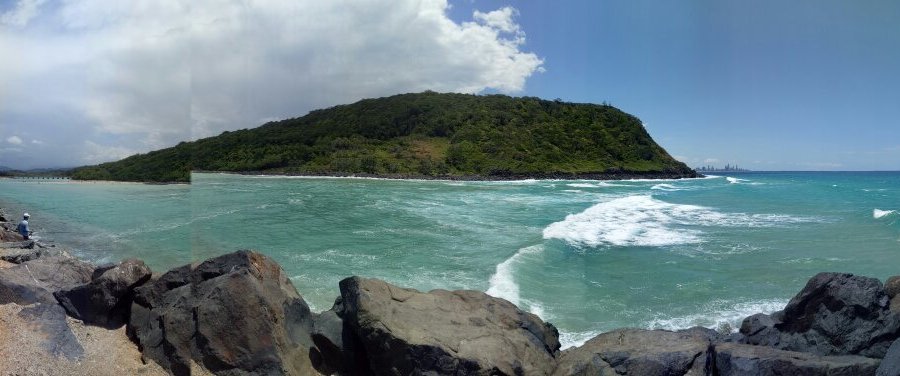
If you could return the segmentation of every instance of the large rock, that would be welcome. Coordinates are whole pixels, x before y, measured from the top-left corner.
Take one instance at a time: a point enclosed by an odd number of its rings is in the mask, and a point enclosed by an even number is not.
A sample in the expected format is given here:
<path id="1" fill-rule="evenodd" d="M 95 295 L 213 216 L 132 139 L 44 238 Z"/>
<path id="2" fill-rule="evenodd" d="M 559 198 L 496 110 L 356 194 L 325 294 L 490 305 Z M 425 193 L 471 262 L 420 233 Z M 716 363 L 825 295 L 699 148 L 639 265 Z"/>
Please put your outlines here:
<path id="1" fill-rule="evenodd" d="M 196 265 L 188 265 L 174 269 L 136 289 L 128 329 L 129 333 L 140 346 L 145 357 L 154 360 L 174 375 L 188 375 L 192 361 L 217 374 L 238 375 L 312 375 L 317 373 L 312 367 L 310 359 L 311 340 L 308 335 L 312 325 L 309 309 L 276 262 L 263 255 L 252 251 L 240 251 L 208 260 Z"/>
<path id="2" fill-rule="evenodd" d="M 894 341 L 888 350 L 876 373 L 877 376 L 900 376 L 900 339 Z"/>
<path id="3" fill-rule="evenodd" d="M 711 344 L 710 339 L 716 335 L 697 330 L 674 332 L 662 330 L 620 329 L 601 334 L 588 341 L 584 345 L 564 351 L 559 360 L 559 364 L 553 376 L 588 375 L 703 375 L 707 374 L 706 366 Z"/>
<path id="4" fill-rule="evenodd" d="M 892 299 L 896 297 L 900 292 L 900 276 L 892 276 L 887 279 L 884 286 L 885 292 L 888 296 L 888 297 Z"/>
<path id="5" fill-rule="evenodd" d="M 350 374 L 396 375 L 547 375 L 553 372 L 560 346 L 557 329 L 530 313 L 522 311 L 506 300 L 495 298 L 478 291 L 457 291 L 435 290 L 425 293 L 416 290 L 397 287 L 379 280 L 351 277 L 340 282 L 341 299 L 335 307 L 343 321 L 343 329 L 352 335 L 342 335 L 345 352 L 344 359 L 353 359 Z"/>
<path id="6" fill-rule="evenodd" d="M 874 375 L 879 365 L 879 360 L 858 356 L 819 356 L 813 354 L 780 350 L 768 347 L 731 343 L 722 343 L 715 346 L 714 363 L 715 370 L 713 374 L 723 376 L 765 376 L 774 375 L 811 376 L 825 375 L 834 376 L 855 376 Z"/>
<path id="7" fill-rule="evenodd" d="M 16 245 L 24 245 L 24 247 L 6 248 L 0 248 L 0 260 L 16 264 L 20 264 L 29 261 L 44 257 L 60 256 L 65 257 L 71 257 L 66 251 L 55 248 L 33 247 L 34 242 L 28 243 L 22 243 L 12 243 Z M 30 247 L 27 245 L 33 245 Z"/>
<path id="8" fill-rule="evenodd" d="M 92 265 L 70 257 L 61 256 L 44 257 L 22 263 L 10 268 L 0 269 L 0 304 L 13 303 L 24 305 L 41 302 L 56 304 L 56 300 L 52 294 L 57 291 L 71 288 L 89 282 L 94 269 Z"/>
<path id="9" fill-rule="evenodd" d="M 749 344 L 771 346 L 779 349 L 806 352 L 821 355 L 859 355 L 881 359 L 892 342 L 900 336 L 900 315 L 890 311 L 888 298 L 880 281 L 872 278 L 836 273 L 820 273 L 812 278 L 803 289 L 787 305 L 784 310 L 770 315 L 754 315 L 744 320 L 740 330 Z"/>
<path id="10" fill-rule="evenodd" d="M 114 267 L 105 270 L 99 275 L 95 272 L 91 282 L 73 288 L 57 291 L 54 295 L 60 303 L 72 317 L 79 319 L 89 324 L 112 328 L 120 327 L 126 323 L 129 315 L 133 297 L 133 292 L 136 287 L 148 281 L 151 276 L 151 271 L 142 260 L 129 259 Z"/>

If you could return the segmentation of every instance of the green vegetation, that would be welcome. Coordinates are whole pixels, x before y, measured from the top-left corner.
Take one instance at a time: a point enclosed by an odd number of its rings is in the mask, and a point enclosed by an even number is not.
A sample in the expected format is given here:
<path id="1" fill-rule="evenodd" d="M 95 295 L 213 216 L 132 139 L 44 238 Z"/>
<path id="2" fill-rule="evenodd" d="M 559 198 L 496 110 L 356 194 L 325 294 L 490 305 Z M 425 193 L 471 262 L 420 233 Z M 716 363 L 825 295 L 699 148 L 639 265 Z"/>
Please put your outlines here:
<path id="1" fill-rule="evenodd" d="M 622 173 L 645 174 L 660 173 L 691 177 L 693 170 L 675 160 L 653 141 L 638 119 L 609 105 L 579 104 L 543 100 L 531 97 L 516 98 L 500 95 L 482 96 L 426 92 L 363 100 L 353 104 L 313 111 L 303 117 L 268 123 L 257 128 L 235 131 L 110 163 L 75 169 L 72 178 L 144 181 L 188 181 L 190 170 L 303 174 L 367 174 L 393 176 L 483 176 L 492 177 L 559 176 Z"/>

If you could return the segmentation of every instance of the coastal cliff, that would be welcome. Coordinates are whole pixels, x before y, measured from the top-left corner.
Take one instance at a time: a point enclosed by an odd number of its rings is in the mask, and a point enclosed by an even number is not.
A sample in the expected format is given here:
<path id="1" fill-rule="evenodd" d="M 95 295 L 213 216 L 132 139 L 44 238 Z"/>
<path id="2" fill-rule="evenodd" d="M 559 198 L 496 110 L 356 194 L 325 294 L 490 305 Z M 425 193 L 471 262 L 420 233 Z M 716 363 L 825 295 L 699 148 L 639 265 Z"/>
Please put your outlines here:
<path id="1" fill-rule="evenodd" d="M 506 301 L 477 291 L 417 291 L 372 278 L 349 277 L 339 283 L 340 293 L 331 310 L 313 313 L 277 263 L 256 251 L 238 251 L 154 275 L 139 259 L 98 266 L 75 259 L 62 249 L 31 241 L 22 241 L 8 231 L 12 224 L 0 223 L 5 241 L 0 246 L 0 307 L 5 315 L 0 320 L 0 369 L 10 374 L 130 374 L 305 375 L 324 374 L 355 375 L 773 375 L 900 375 L 900 276 L 883 283 L 877 279 L 838 273 L 819 273 L 779 312 L 746 317 L 738 333 L 722 333 L 699 327 L 679 331 L 620 329 L 598 335 L 579 347 L 561 350 L 556 327 Z"/>

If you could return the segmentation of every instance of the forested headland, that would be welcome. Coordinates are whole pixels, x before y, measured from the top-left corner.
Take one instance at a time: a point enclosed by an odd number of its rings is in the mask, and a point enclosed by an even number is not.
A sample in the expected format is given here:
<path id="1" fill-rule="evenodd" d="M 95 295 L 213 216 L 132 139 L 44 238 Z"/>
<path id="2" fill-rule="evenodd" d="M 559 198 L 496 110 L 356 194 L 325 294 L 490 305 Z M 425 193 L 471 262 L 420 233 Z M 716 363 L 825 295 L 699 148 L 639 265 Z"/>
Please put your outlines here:
<path id="1" fill-rule="evenodd" d="M 302 117 L 267 123 L 256 128 L 224 132 L 217 136 L 179 144 L 170 148 L 132 156 L 119 161 L 77 168 L 72 173 L 72 178 L 86 180 L 119 180 L 153 182 L 188 182 L 192 171 L 249 172 L 272 174 L 385 176 L 390 177 L 461 178 L 591 177 L 616 176 L 683 177 L 697 176 L 693 170 L 673 158 L 650 137 L 639 119 L 610 105 L 586 104 L 499 95 L 475 95 L 426 92 L 371 99 L 313 111 Z"/>

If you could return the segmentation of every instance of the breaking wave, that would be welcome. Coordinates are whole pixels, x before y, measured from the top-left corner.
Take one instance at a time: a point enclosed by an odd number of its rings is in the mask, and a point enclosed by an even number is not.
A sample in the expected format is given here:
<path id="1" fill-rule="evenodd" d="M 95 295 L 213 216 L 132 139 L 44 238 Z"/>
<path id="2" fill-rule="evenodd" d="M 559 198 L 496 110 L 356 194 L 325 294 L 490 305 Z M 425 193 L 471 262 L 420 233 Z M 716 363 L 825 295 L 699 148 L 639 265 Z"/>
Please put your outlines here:
<path id="1" fill-rule="evenodd" d="M 497 265 L 495 273 L 490 277 L 489 288 L 486 293 L 492 296 L 502 298 L 518 306 L 520 305 L 519 286 L 515 281 L 514 274 L 515 267 L 520 263 L 523 256 L 542 252 L 544 248 L 540 245 L 536 245 L 519 249 L 514 255 Z"/>
<path id="2" fill-rule="evenodd" d="M 648 195 L 634 195 L 599 203 L 578 214 L 570 214 L 564 220 L 550 224 L 543 231 L 543 239 L 561 239 L 575 246 L 662 246 L 697 243 L 702 242 L 700 229 L 686 228 L 683 226 L 704 227 L 735 227 L 739 226 L 774 227 L 790 224 L 821 221 L 816 218 L 771 214 L 723 213 L 710 208 L 696 205 L 674 204 L 655 199 Z"/>
<path id="3" fill-rule="evenodd" d="M 895 210 L 881 210 L 877 208 L 873 210 L 873 217 L 874 219 L 878 219 L 891 215 L 895 213 Z"/>

